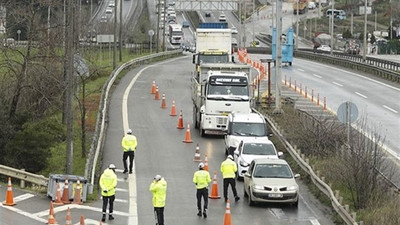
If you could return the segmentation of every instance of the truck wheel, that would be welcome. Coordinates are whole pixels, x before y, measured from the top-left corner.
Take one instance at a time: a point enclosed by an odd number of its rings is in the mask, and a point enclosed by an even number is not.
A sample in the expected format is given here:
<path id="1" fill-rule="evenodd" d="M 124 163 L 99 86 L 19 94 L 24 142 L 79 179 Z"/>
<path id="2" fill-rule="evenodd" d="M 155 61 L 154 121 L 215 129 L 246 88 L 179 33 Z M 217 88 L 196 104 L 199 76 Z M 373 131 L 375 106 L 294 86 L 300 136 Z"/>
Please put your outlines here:
<path id="1" fill-rule="evenodd" d="M 289 66 L 292 66 L 292 62 L 289 62 Z"/>
<path id="2" fill-rule="evenodd" d="M 196 129 L 200 128 L 199 127 L 199 122 L 197 120 L 197 112 L 196 107 L 193 107 L 193 119 L 195 126 Z"/>
<path id="3" fill-rule="evenodd" d="M 201 137 L 204 137 L 205 135 L 205 133 L 201 126 L 199 126 L 199 132 Z"/>

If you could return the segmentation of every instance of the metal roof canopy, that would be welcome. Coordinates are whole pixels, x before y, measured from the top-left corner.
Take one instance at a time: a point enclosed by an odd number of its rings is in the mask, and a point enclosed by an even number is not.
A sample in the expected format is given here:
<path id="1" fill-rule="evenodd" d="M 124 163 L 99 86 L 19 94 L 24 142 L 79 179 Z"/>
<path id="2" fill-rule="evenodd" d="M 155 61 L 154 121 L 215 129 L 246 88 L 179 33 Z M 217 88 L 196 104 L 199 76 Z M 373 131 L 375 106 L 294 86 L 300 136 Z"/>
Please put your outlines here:
<path id="1" fill-rule="evenodd" d="M 176 1 L 175 2 L 175 7 L 174 5 L 175 10 L 182 11 L 203 11 L 201 10 L 208 11 L 236 11 L 238 10 L 238 6 L 239 0 L 235 1 L 229 0 L 211 1 L 207 0 L 196 0 L 182 1 L 178 0 Z"/>

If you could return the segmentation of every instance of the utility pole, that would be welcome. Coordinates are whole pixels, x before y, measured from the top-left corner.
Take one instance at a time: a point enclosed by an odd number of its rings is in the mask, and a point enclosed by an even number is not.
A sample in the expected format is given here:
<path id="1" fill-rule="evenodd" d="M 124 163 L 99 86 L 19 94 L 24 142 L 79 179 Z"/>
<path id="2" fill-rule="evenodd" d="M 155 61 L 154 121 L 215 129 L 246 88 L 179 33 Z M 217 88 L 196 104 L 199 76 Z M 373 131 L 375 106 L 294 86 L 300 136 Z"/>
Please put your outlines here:
<path id="1" fill-rule="evenodd" d="M 65 64 L 66 88 L 66 124 L 67 128 L 66 141 L 66 174 L 72 174 L 73 170 L 73 93 L 74 89 L 73 80 L 74 71 L 73 67 L 74 43 L 74 25 L 73 23 L 74 19 L 74 15 L 75 1 L 67 1 L 68 3 L 66 23 L 65 52 Z"/>
<path id="2" fill-rule="evenodd" d="M 330 46 L 331 48 L 330 53 L 331 57 L 333 55 L 334 43 L 334 6 L 335 0 L 332 0 L 331 17 L 330 16 L 331 24 L 330 31 L 331 35 Z"/>
<path id="3" fill-rule="evenodd" d="M 120 4 L 119 11 L 120 18 L 119 35 L 119 60 L 121 63 L 122 59 L 122 31 L 123 25 L 122 18 L 123 20 L 122 15 L 122 0 L 119 0 Z"/>
<path id="4" fill-rule="evenodd" d="M 254 45 L 255 39 L 255 21 L 256 23 L 255 18 L 256 20 L 255 15 L 255 0 L 253 0 L 253 6 L 252 21 L 252 27 L 253 29 L 252 34 L 253 32 L 252 39 Z"/>
<path id="5" fill-rule="evenodd" d="M 156 53 L 160 52 L 159 51 L 159 44 L 160 36 L 159 38 L 160 22 L 160 2 L 161 4 L 160 0 L 156 1 L 158 2 L 157 5 L 157 21 L 156 36 L 157 36 L 156 39 Z"/>
<path id="6" fill-rule="evenodd" d="M 281 107 L 281 83 L 282 77 L 281 73 L 282 61 L 282 45 L 281 47 L 282 39 L 282 0 L 276 0 L 277 4 L 276 5 L 276 13 L 277 17 L 276 22 L 276 58 L 275 77 L 276 75 L 275 84 L 275 108 L 272 112 L 278 114 L 283 113 L 283 111 Z"/>
<path id="7" fill-rule="evenodd" d="M 116 67 L 116 59 L 117 43 L 117 16 L 118 4 L 115 4 L 114 17 L 114 34 L 113 51 L 113 69 L 117 68 Z"/>
<path id="8" fill-rule="evenodd" d="M 363 59 L 364 63 L 366 61 L 367 47 L 367 2 L 369 1 L 365 0 L 363 1 L 365 1 L 364 12 L 364 32 L 363 43 L 364 47 L 363 52 Z"/>
<path id="9" fill-rule="evenodd" d="M 392 0 L 389 1 L 390 7 L 390 13 L 391 11 L 390 16 L 390 39 L 394 38 L 393 37 L 393 17 L 392 19 L 393 15 L 392 17 L 393 13 L 393 9 Z"/>
<path id="10" fill-rule="evenodd" d="M 296 51 L 299 47 L 299 43 L 298 45 L 299 41 L 299 0 L 296 0 L 296 6 L 297 4 L 296 11 L 297 9 L 296 14 L 296 47 L 295 45 L 296 49 Z"/>

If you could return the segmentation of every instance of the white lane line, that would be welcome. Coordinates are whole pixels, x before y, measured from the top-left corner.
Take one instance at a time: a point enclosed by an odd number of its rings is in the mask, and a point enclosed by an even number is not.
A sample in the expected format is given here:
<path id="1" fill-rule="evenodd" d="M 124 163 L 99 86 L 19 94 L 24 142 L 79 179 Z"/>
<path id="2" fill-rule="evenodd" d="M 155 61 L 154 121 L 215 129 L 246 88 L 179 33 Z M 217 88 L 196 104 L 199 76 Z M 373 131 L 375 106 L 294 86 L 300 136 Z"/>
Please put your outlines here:
<path id="1" fill-rule="evenodd" d="M 317 219 L 313 218 L 310 218 L 310 221 L 312 225 L 320 225 L 320 224 Z"/>
<path id="2" fill-rule="evenodd" d="M 4 206 L 3 204 L 0 204 L 0 207 L 3 207 L 4 209 L 12 211 L 21 215 L 37 221 L 43 223 L 47 223 L 48 221 L 47 219 L 43 219 L 38 216 L 34 214 L 29 213 L 17 208 L 8 206 Z M 46 210 L 46 213 L 43 215 L 48 215 L 49 211 L 50 210 Z"/>
<path id="3" fill-rule="evenodd" d="M 34 197 L 34 195 L 29 193 L 25 193 L 27 194 L 20 195 L 16 197 L 14 197 L 14 201 L 17 202 L 18 202 Z"/>
<path id="4" fill-rule="evenodd" d="M 116 202 L 124 203 L 128 203 L 128 201 L 124 199 L 120 199 L 116 198 L 115 201 Z"/>
<path id="5" fill-rule="evenodd" d="M 368 98 L 368 97 L 358 92 L 356 92 L 354 93 L 366 99 Z"/>
<path id="6" fill-rule="evenodd" d="M 322 77 L 322 76 L 315 74 L 312 75 L 314 76 L 321 79 Z"/>
<path id="7" fill-rule="evenodd" d="M 391 111 L 392 111 L 392 112 L 397 114 L 399 112 L 385 105 L 383 105 L 383 107 Z"/>
<path id="8" fill-rule="evenodd" d="M 88 206 L 84 205 L 72 204 L 67 204 L 65 205 L 54 207 L 54 211 L 55 213 L 62 212 L 67 210 L 67 208 L 74 209 L 80 209 L 89 210 L 101 213 L 102 212 L 102 208 Z M 47 217 L 49 213 L 49 209 L 48 209 L 32 214 L 28 214 L 31 215 L 34 217 Z M 122 212 L 120 211 L 115 211 L 114 209 L 113 214 L 123 216 L 129 217 L 130 216 L 129 213 Z M 44 221 L 47 222 L 47 221 L 48 220 Z"/>
<path id="9" fill-rule="evenodd" d="M 334 84 L 340 87 L 343 87 L 343 85 L 336 82 L 331 82 Z"/>
<path id="10" fill-rule="evenodd" d="M 304 72 L 304 70 L 299 68 L 298 71 Z"/>
<path id="11" fill-rule="evenodd" d="M 116 187 L 116 191 L 121 192 L 128 192 L 128 190 L 127 189 L 117 188 Z"/>

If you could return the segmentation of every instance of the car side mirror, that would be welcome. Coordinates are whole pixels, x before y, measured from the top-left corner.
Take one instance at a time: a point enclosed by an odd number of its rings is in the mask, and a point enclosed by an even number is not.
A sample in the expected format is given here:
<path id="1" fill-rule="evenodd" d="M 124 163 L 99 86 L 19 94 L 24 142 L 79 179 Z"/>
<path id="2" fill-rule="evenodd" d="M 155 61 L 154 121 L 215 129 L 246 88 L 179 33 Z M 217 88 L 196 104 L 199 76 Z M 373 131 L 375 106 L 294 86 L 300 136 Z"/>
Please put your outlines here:
<path id="1" fill-rule="evenodd" d="M 234 154 L 238 156 L 239 155 L 239 151 L 237 149 L 236 151 L 235 149 Z"/>
<path id="2" fill-rule="evenodd" d="M 283 152 L 278 152 L 278 158 L 283 158 Z"/>
<path id="3" fill-rule="evenodd" d="M 295 174 L 294 178 L 296 179 L 300 177 L 300 174 Z"/>
<path id="4" fill-rule="evenodd" d="M 244 177 L 250 178 L 251 177 L 249 172 L 246 172 L 244 175 Z"/>

